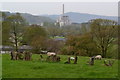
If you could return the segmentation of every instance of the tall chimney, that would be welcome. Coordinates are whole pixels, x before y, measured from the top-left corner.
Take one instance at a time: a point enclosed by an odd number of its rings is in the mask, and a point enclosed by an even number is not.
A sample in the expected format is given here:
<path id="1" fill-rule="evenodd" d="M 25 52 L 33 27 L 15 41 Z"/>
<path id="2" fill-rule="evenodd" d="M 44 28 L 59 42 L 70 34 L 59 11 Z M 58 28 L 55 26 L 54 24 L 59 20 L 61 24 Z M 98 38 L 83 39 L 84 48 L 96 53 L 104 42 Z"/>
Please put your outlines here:
<path id="1" fill-rule="evenodd" d="M 63 16 L 64 14 L 64 3 L 63 5 Z"/>

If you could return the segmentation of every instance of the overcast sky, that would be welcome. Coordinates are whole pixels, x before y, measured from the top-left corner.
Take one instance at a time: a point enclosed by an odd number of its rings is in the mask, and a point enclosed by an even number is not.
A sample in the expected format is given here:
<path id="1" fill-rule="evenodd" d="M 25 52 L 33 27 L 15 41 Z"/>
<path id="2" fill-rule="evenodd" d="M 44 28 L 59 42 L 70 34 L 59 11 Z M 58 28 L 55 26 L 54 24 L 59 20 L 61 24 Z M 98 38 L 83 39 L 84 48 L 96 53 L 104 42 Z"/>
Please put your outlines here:
<path id="1" fill-rule="evenodd" d="M 100 15 L 113 16 L 117 16 L 118 14 L 118 3 L 116 2 L 62 2 L 64 3 L 56 2 L 4 2 L 6 3 L 2 3 L 2 9 L 0 10 L 4 11 L 17 12 L 28 13 L 36 15 L 40 15 L 47 14 L 49 15 L 54 14 L 62 14 L 62 4 L 66 5 L 65 6 L 65 13 L 68 12 L 73 12 L 86 13 Z"/>

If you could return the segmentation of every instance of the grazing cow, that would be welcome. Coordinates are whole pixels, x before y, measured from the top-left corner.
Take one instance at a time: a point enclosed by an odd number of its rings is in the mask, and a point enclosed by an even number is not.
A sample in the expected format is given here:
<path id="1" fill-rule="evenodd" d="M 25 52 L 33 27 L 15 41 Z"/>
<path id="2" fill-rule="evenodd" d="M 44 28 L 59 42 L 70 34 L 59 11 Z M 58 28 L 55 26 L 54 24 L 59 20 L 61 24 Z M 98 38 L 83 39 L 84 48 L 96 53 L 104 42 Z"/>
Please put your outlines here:
<path id="1" fill-rule="evenodd" d="M 107 66 L 112 66 L 114 64 L 114 60 L 104 60 L 104 64 Z"/>
<path id="2" fill-rule="evenodd" d="M 94 61 L 95 57 L 96 56 L 91 57 L 89 61 L 87 63 L 90 65 L 94 65 Z"/>
<path id="3" fill-rule="evenodd" d="M 40 60 L 43 61 L 44 61 L 43 57 L 44 56 L 40 55 Z"/>
<path id="4" fill-rule="evenodd" d="M 101 60 L 102 58 L 102 56 L 101 55 L 97 55 L 96 57 L 95 55 L 95 59 L 97 59 Z"/>
<path id="5" fill-rule="evenodd" d="M 60 56 L 57 56 L 56 59 L 57 62 L 61 61 L 60 60 Z"/>
<path id="6" fill-rule="evenodd" d="M 74 64 L 77 64 L 78 57 L 76 55 L 75 57 Z"/>
<path id="7" fill-rule="evenodd" d="M 48 52 L 47 55 L 50 56 L 55 56 L 57 54 L 53 52 Z"/>
<path id="8" fill-rule="evenodd" d="M 70 57 L 68 57 L 68 61 L 64 62 L 64 64 L 70 64 L 71 62 L 70 61 Z"/>

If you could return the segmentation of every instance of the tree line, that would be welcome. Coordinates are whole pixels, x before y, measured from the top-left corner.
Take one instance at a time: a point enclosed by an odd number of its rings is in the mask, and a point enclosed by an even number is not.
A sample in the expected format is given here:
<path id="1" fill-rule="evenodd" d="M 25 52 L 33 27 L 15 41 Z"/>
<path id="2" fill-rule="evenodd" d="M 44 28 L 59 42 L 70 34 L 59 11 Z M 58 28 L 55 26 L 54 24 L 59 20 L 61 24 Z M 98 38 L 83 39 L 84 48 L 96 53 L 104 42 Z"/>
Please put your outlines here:
<path id="1" fill-rule="evenodd" d="M 27 44 L 33 47 L 33 50 L 31 50 L 35 53 L 39 53 L 43 50 L 45 50 L 55 52 L 59 54 L 72 55 L 90 56 L 94 56 L 95 55 L 100 54 L 104 57 L 117 58 L 117 51 L 118 47 L 117 42 L 118 42 L 117 31 L 118 31 L 117 22 L 115 21 L 104 19 L 95 19 L 91 20 L 87 23 L 77 24 L 68 25 L 61 28 L 51 23 L 45 23 L 45 25 L 44 26 L 36 25 L 38 24 L 28 25 L 28 24 L 22 16 L 18 13 L 14 14 L 16 15 L 6 16 L 6 14 L 5 13 L 1 13 L 3 14 L 2 17 L 2 45 L 8 45 L 13 46 L 16 51 L 18 51 L 18 47 L 24 44 Z M 58 41 L 54 39 L 50 38 L 55 36 L 62 36 L 67 40 L 63 41 Z"/>

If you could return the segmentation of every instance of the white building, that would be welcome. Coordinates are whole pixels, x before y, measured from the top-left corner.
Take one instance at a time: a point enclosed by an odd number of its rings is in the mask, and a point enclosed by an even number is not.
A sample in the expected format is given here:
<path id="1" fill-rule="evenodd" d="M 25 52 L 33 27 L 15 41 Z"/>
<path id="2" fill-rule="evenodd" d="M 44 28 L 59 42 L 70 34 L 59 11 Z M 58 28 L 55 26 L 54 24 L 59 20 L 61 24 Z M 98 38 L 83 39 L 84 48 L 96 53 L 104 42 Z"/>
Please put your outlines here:
<path id="1" fill-rule="evenodd" d="M 55 24 L 57 24 L 61 27 L 68 25 L 72 24 L 71 23 L 69 17 L 70 16 L 65 15 L 64 12 L 64 3 L 63 5 L 63 13 L 57 20 Z"/>
<path id="2" fill-rule="evenodd" d="M 63 16 L 65 15 L 61 16 L 60 16 L 58 20 L 56 21 L 59 25 L 61 27 L 68 25 L 72 24 L 71 23 L 69 19 L 69 16 Z"/>

